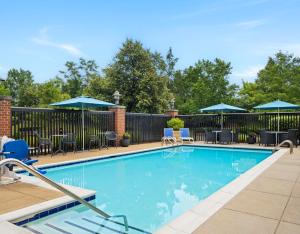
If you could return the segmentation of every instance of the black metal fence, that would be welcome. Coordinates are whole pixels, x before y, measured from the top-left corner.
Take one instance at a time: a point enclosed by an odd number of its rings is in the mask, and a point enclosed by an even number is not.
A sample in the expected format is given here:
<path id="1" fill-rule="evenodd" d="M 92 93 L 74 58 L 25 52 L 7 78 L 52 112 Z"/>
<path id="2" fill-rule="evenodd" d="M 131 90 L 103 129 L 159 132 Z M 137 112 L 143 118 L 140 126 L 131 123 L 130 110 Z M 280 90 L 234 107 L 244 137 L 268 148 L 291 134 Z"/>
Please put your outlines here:
<path id="1" fill-rule="evenodd" d="M 148 142 L 160 141 L 163 134 L 163 130 L 167 125 L 167 121 L 172 117 L 161 114 L 154 114 L 134 113 L 126 113 L 126 130 L 131 136 L 131 140 L 133 144 L 137 144 L 141 143 Z"/>
<path id="2" fill-rule="evenodd" d="M 14 107 L 12 110 L 12 138 L 25 139 L 31 147 L 36 147 L 38 143 L 34 133 L 36 131 L 43 137 L 49 138 L 53 140 L 54 145 L 58 145 L 59 138 L 52 138 L 51 136 L 59 133 L 60 129 L 65 133 L 76 133 L 79 147 L 81 146 L 83 138 L 82 131 L 82 119 L 80 110 L 71 110 L 36 108 L 20 108 Z M 131 135 L 131 142 L 134 144 L 149 142 L 160 141 L 163 134 L 163 128 L 167 127 L 167 121 L 172 117 L 161 114 L 126 113 L 125 123 L 127 132 Z M 229 113 L 223 115 L 223 127 L 231 129 L 235 132 L 239 131 L 239 141 L 246 142 L 248 134 L 252 132 L 258 133 L 259 130 L 264 129 L 273 131 L 277 130 L 278 118 L 277 113 L 274 112 L 270 113 Z M 190 129 L 191 136 L 197 141 L 201 141 L 205 140 L 204 131 L 205 127 L 209 130 L 220 129 L 222 119 L 220 114 L 199 114 L 195 115 L 179 115 L 178 117 L 185 121 L 185 127 Z M 114 130 L 114 113 L 107 111 L 85 111 L 85 140 L 86 138 L 85 147 L 87 147 L 89 135 L 99 135 L 102 143 L 104 142 L 104 138 L 103 133 L 108 130 Z M 279 116 L 280 130 L 295 129 L 300 129 L 300 112 L 282 112 Z M 49 149 L 44 152 L 47 153 Z"/>
<path id="3" fill-rule="evenodd" d="M 264 129 L 272 131 L 277 131 L 278 127 L 278 114 L 274 112 L 269 113 L 237 113 L 223 114 L 223 127 L 226 128 L 231 129 L 235 132 L 239 132 L 239 138 L 240 142 L 246 142 L 249 133 L 254 133 L 258 134 L 259 130 Z M 201 114 L 197 115 L 179 115 L 178 117 L 185 121 L 185 127 L 190 128 L 191 135 L 197 140 L 204 140 L 204 129 L 206 128 L 209 130 L 220 129 L 221 125 L 221 115 L 219 114 L 210 115 L 206 114 Z M 279 116 L 279 126 L 281 131 L 286 131 L 289 129 L 300 129 L 300 112 L 281 112 Z"/>
<path id="4" fill-rule="evenodd" d="M 53 142 L 56 147 L 60 139 L 52 136 L 56 134 L 61 130 L 65 133 L 75 133 L 77 137 L 77 141 L 78 147 L 81 147 L 83 138 L 82 129 L 82 114 L 80 110 L 44 109 L 46 108 L 22 108 L 14 107 L 12 110 L 12 132 L 11 134 L 13 138 L 22 139 L 26 140 L 31 148 L 35 148 L 38 144 L 38 140 L 34 133 L 36 131 L 43 137 L 50 138 Z M 104 139 L 103 132 L 110 130 L 114 130 L 114 113 L 107 111 L 84 111 L 85 133 L 85 146 L 87 148 L 89 135 L 98 135 L 103 143 Z M 45 149 L 45 153 L 49 152 L 49 149 Z M 37 153 L 34 149 L 32 153 Z"/>

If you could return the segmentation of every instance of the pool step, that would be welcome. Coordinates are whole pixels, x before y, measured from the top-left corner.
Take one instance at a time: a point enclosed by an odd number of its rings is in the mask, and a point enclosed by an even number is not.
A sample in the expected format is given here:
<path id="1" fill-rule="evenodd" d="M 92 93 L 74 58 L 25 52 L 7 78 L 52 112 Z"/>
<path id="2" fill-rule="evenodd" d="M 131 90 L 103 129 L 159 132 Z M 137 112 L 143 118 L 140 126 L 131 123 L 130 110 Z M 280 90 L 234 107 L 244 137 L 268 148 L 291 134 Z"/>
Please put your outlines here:
<path id="1" fill-rule="evenodd" d="M 129 229 L 127 232 L 123 223 L 118 220 L 112 219 L 106 219 L 100 216 L 93 215 L 87 214 L 88 215 L 79 214 L 76 212 L 71 212 L 61 215 L 56 215 L 52 217 L 45 219 L 36 223 L 26 225 L 25 228 L 36 234 L 82 234 L 88 233 L 99 234 L 125 234 L 130 233 L 135 234 L 139 234 L 143 233 L 150 234 L 150 232 L 145 231 L 139 228 L 135 227 L 129 225 Z"/>

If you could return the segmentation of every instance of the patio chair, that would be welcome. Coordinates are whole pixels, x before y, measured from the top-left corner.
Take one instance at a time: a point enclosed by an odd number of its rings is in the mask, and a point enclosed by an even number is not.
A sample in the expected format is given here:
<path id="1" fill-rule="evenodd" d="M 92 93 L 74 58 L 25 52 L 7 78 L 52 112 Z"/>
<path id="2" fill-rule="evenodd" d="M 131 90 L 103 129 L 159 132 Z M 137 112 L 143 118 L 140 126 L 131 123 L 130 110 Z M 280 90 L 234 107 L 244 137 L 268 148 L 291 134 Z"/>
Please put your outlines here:
<path id="1" fill-rule="evenodd" d="M 113 131 L 106 131 L 104 135 L 105 135 L 106 144 L 105 146 L 108 150 L 109 143 L 112 142 L 114 142 L 112 143 L 116 146 L 114 147 L 117 147 L 117 142 L 118 138 L 117 134 Z"/>
<path id="2" fill-rule="evenodd" d="M 166 143 L 174 144 L 178 141 L 177 140 L 174 136 L 173 132 L 173 128 L 164 128 L 164 135 L 161 140 L 162 142 L 162 144 L 168 144 Z"/>
<path id="3" fill-rule="evenodd" d="M 204 129 L 205 131 L 205 142 L 207 143 L 209 142 L 216 143 L 216 134 L 212 132 L 210 132 L 206 129 Z"/>
<path id="4" fill-rule="evenodd" d="M 224 143 L 228 144 L 232 143 L 232 133 L 230 129 L 223 129 L 222 131 L 221 129 L 220 136 L 219 142 L 222 144 L 226 144 Z"/>
<path id="5" fill-rule="evenodd" d="M 46 149 L 48 146 L 51 152 L 51 155 L 53 155 L 53 146 L 52 141 L 48 138 L 42 138 L 38 132 L 34 132 L 34 134 L 38 139 L 38 155 L 40 155 L 44 147 Z"/>
<path id="6" fill-rule="evenodd" d="M 270 145 L 274 145 L 275 147 L 276 143 L 276 135 L 274 134 L 269 133 L 265 130 L 261 130 L 260 133 L 260 138 L 259 145 L 261 145 L 261 144 L 266 146 Z"/>
<path id="7" fill-rule="evenodd" d="M 91 146 L 95 146 L 94 147 L 98 146 L 99 150 L 101 146 L 100 145 L 100 138 L 96 135 L 90 135 L 89 138 L 89 151 L 91 148 Z"/>
<path id="8" fill-rule="evenodd" d="M 77 138 L 75 133 L 66 133 L 63 137 L 61 141 L 62 143 L 62 148 L 65 153 L 65 147 L 67 146 L 71 146 L 73 147 L 73 151 L 74 153 L 77 152 Z"/>
<path id="9" fill-rule="evenodd" d="M 279 141 L 280 143 L 284 141 L 285 140 L 289 140 L 293 142 L 293 145 L 297 147 L 298 145 L 298 140 L 299 134 L 298 129 L 288 129 L 288 133 L 280 134 L 279 137 L 280 140 Z"/>
<path id="10" fill-rule="evenodd" d="M 44 170 L 38 169 L 33 166 L 34 163 L 38 162 L 38 160 L 32 160 L 29 156 L 29 148 L 27 144 L 24 140 L 14 140 L 16 141 L 11 141 L 4 144 L 3 149 L 4 154 L 5 158 L 12 158 L 20 160 L 22 162 L 27 165 L 32 167 L 40 173 L 42 174 L 46 174 L 46 171 Z M 9 168 L 12 172 L 13 166 L 13 165 L 10 165 Z"/>
<path id="11" fill-rule="evenodd" d="M 189 128 L 180 128 L 180 139 L 183 144 L 183 141 L 188 141 L 190 144 L 190 142 L 194 143 L 194 138 L 190 137 L 190 135 Z"/>

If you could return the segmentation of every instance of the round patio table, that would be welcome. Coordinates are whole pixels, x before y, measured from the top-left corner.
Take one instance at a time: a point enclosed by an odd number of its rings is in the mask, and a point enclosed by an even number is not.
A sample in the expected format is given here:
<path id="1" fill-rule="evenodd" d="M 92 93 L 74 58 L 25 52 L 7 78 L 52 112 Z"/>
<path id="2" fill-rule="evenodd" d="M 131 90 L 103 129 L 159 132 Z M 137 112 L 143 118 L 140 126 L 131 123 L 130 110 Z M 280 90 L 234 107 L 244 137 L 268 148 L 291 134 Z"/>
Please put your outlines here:
<path id="1" fill-rule="evenodd" d="M 217 143 L 217 138 L 218 134 L 222 132 L 221 130 L 215 130 L 211 132 L 215 133 L 215 135 L 216 139 L 215 139 Z M 233 142 L 233 131 L 231 131 L 232 139 Z"/>
<path id="2" fill-rule="evenodd" d="M 267 131 L 267 133 L 271 134 L 275 134 L 276 144 L 278 144 L 278 135 L 282 134 L 286 134 L 289 132 L 281 131 Z"/>

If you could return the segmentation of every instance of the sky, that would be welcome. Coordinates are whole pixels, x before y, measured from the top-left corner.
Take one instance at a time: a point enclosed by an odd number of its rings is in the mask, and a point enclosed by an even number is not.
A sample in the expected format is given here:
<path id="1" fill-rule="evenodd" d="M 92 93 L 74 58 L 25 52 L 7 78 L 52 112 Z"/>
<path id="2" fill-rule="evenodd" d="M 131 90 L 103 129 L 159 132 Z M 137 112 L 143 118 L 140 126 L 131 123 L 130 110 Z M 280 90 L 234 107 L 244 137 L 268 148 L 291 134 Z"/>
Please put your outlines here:
<path id="1" fill-rule="evenodd" d="M 79 57 L 95 60 L 101 69 L 110 63 L 126 38 L 130 38 L 141 41 L 145 47 L 165 55 L 169 47 L 172 47 L 174 55 L 179 58 L 176 68 L 183 69 L 194 64 L 201 59 L 207 59 L 212 60 L 217 57 L 231 63 L 233 69 L 229 78 L 230 82 L 240 85 L 244 81 L 254 81 L 258 70 L 263 68 L 267 61 L 269 56 L 273 56 L 278 50 L 300 56 L 300 0 L 173 0 L 58 0 L 0 0 L 0 77 L 5 78 L 8 70 L 12 68 L 22 68 L 32 71 L 36 82 L 42 82 L 54 77 L 63 69 L 66 61 L 78 61 Z"/>

